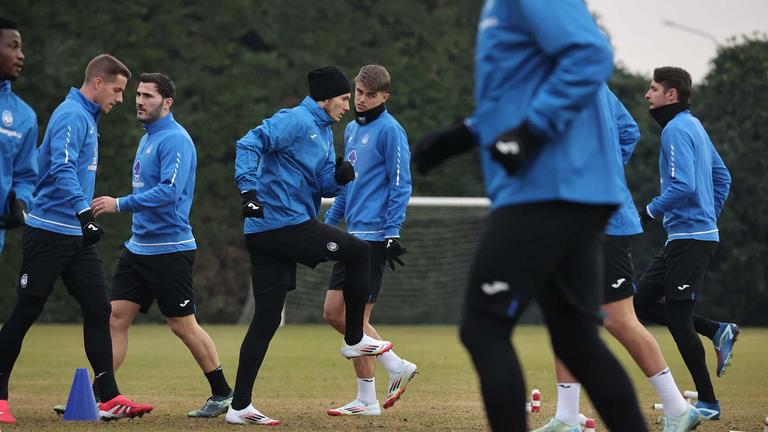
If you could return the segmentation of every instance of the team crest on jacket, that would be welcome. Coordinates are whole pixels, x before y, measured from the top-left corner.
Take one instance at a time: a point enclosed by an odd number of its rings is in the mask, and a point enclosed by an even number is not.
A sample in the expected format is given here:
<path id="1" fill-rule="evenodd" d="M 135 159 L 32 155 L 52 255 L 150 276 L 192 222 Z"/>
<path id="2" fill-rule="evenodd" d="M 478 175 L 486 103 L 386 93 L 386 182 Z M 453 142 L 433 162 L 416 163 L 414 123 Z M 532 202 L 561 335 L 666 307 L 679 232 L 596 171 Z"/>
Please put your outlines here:
<path id="1" fill-rule="evenodd" d="M 338 244 L 334 242 L 331 242 L 327 243 L 327 249 L 332 252 L 336 252 L 338 249 Z"/>
<path id="2" fill-rule="evenodd" d="M 2 114 L 2 121 L 5 127 L 10 127 L 13 123 L 13 116 L 11 112 L 7 110 L 4 110 Z"/>
<path id="3" fill-rule="evenodd" d="M 369 135 L 367 134 L 363 136 L 361 143 L 364 146 L 366 146 L 369 140 Z"/>
<path id="4" fill-rule="evenodd" d="M 353 149 L 349 154 L 348 159 L 348 160 L 354 167 L 357 157 L 356 150 Z"/>
<path id="5" fill-rule="evenodd" d="M 139 188 L 144 186 L 143 182 L 140 181 L 140 175 L 141 169 L 139 160 L 136 160 L 133 171 L 133 179 L 132 186 L 135 187 Z"/>

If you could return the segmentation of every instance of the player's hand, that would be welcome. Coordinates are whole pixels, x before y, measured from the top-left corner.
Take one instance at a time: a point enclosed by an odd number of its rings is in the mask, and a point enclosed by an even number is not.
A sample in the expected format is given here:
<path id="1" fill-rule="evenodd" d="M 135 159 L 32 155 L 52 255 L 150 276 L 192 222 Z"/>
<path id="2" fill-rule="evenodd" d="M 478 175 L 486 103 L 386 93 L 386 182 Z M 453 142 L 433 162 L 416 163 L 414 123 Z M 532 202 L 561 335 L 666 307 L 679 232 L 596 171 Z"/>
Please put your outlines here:
<path id="1" fill-rule="evenodd" d="M 404 266 L 404 262 L 399 258 L 407 252 L 407 250 L 401 246 L 397 238 L 392 237 L 385 239 L 385 247 L 386 259 L 391 269 L 395 271 L 395 263 Z"/>
<path id="2" fill-rule="evenodd" d="M 498 136 L 489 147 L 491 158 L 503 166 L 509 175 L 514 175 L 525 161 L 531 158 L 540 149 L 540 144 L 537 138 L 532 134 L 527 125 L 523 124 Z"/>
<path id="3" fill-rule="evenodd" d="M 104 214 L 113 213 L 118 213 L 117 205 L 117 201 L 115 198 L 108 196 L 101 196 L 93 200 L 91 204 L 91 209 L 93 212 L 94 217 L 98 217 Z"/>
<path id="4" fill-rule="evenodd" d="M 83 236 L 81 243 L 81 247 L 88 247 L 98 242 L 104 236 L 105 232 L 96 221 L 91 209 L 88 209 L 76 215 L 81 223 L 81 228 Z"/>
<path id="5" fill-rule="evenodd" d="M 638 212 L 639 217 L 641 222 L 641 226 L 644 227 L 650 222 L 654 220 L 654 216 L 653 218 L 648 212 L 646 207 L 642 207 Z"/>
<path id="6" fill-rule="evenodd" d="M 425 175 L 444 161 L 451 157 L 465 152 L 477 144 L 476 139 L 464 122 L 460 122 L 445 128 L 432 131 L 423 137 L 416 143 L 416 147 L 412 158 L 419 173 Z"/>
<path id="7" fill-rule="evenodd" d="M 350 162 L 344 160 L 340 155 L 336 160 L 335 167 L 335 178 L 336 182 L 340 185 L 345 185 L 355 179 L 355 173 L 354 168 Z"/>
<path id="8" fill-rule="evenodd" d="M 16 197 L 16 193 L 13 190 L 8 193 L 8 212 L 1 215 L 0 218 L 0 228 L 8 230 L 27 225 L 25 222 L 27 211 L 26 204 L 21 200 Z"/>
<path id="9" fill-rule="evenodd" d="M 241 193 L 241 199 L 242 213 L 244 217 L 260 218 L 264 218 L 264 211 L 263 206 L 258 200 L 255 189 L 250 191 L 246 191 Z"/>

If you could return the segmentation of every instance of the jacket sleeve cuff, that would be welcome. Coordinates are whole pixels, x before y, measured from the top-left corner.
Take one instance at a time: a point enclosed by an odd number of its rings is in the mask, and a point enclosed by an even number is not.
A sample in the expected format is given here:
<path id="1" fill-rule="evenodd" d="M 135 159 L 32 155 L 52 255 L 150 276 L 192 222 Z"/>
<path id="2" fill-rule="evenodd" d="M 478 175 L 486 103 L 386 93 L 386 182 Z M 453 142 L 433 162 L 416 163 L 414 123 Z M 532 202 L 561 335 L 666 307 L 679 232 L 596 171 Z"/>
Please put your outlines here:
<path id="1" fill-rule="evenodd" d="M 120 197 L 116 199 L 117 211 L 120 212 L 128 212 L 132 211 L 130 200 L 130 196 L 123 196 L 125 197 Z"/>
<path id="2" fill-rule="evenodd" d="M 399 238 L 400 236 L 399 232 L 399 228 L 386 228 L 385 231 L 385 238 Z"/>

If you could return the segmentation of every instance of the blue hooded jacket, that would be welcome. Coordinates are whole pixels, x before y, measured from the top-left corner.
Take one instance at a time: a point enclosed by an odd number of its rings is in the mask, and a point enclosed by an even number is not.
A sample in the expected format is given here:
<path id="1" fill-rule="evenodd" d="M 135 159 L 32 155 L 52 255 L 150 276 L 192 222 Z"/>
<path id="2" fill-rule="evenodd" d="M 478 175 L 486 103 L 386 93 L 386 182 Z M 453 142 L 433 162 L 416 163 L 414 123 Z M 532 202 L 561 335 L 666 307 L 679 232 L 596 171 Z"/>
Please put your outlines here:
<path id="1" fill-rule="evenodd" d="M 476 53 L 475 112 L 466 122 L 479 141 L 486 191 L 494 208 L 509 205 L 558 200 L 586 204 L 618 204 L 622 201 L 621 189 L 617 183 L 604 181 L 612 176 L 611 161 L 615 156 L 612 137 L 599 103 L 599 89 L 610 76 L 613 69 L 612 50 L 582 0 L 486 0 L 481 13 L 478 31 Z M 501 134 L 519 126 L 525 123 L 540 140 L 541 149 L 527 161 L 514 176 L 509 176 L 500 164 L 492 160 L 487 147 Z"/>
<path id="2" fill-rule="evenodd" d="M 82 232 L 77 214 L 89 209 L 93 197 L 98 159 L 98 135 L 97 122 L 100 116 L 100 106 L 89 100 L 77 89 L 71 88 L 65 100 L 56 108 L 50 119 L 41 145 L 38 151 L 39 177 L 35 188 L 33 208 L 27 219 L 27 224 L 33 227 L 66 235 L 81 236 Z"/>
<path id="3" fill-rule="evenodd" d="M 33 203 L 32 194 L 37 176 L 36 144 L 38 133 L 37 119 L 34 110 L 19 97 L 13 93 L 10 81 L 0 81 L 0 147 L 2 151 L 0 155 L 0 202 L 3 206 L 1 212 L 7 212 L 9 208 L 8 197 L 9 192 L 15 191 L 17 198 L 24 202 L 29 210 Z M 0 252 L 4 245 L 5 230 L 0 229 Z"/>
<path id="4" fill-rule="evenodd" d="M 132 167 L 132 178 L 133 194 L 116 199 L 119 212 L 132 212 L 132 238 L 124 244 L 129 251 L 140 255 L 155 255 L 197 249 L 189 219 L 195 188 L 196 150 L 190 135 L 174 118 L 172 114 L 168 114 L 144 126 L 147 133 L 141 138 Z"/>
<path id="5" fill-rule="evenodd" d="M 405 219 L 407 206 L 410 199 L 412 188 L 410 169 L 410 153 L 406 133 L 396 119 L 385 110 L 379 117 L 363 126 L 354 121 L 350 122 L 345 129 L 345 157 L 355 168 L 356 180 L 346 185 L 343 193 L 336 198 L 325 216 L 325 222 L 336 226 L 343 217 L 346 221 L 348 232 L 366 241 L 381 241 L 391 237 L 399 237 L 400 228 Z"/>
<path id="6" fill-rule="evenodd" d="M 663 224 L 668 236 L 668 241 L 679 239 L 693 239 L 705 241 L 719 241 L 717 221 L 729 192 L 731 180 L 731 176 L 701 123 L 687 109 L 676 115 L 662 130 L 659 164 L 661 187 L 661 195 L 656 197 L 645 209 L 654 218 L 663 215 Z"/>
<path id="7" fill-rule="evenodd" d="M 344 188 L 335 181 L 335 154 L 331 125 L 335 121 L 310 97 L 306 97 L 299 106 L 289 109 L 282 109 L 243 136 L 236 144 L 235 179 L 241 192 L 255 190 L 259 200 L 264 207 L 264 218 L 246 218 L 243 229 L 246 234 L 257 233 L 298 224 L 317 217 L 322 198 L 337 196 Z"/>
<path id="8" fill-rule="evenodd" d="M 601 102 L 608 120 L 608 125 L 612 132 L 615 146 L 615 156 L 612 166 L 615 181 L 620 184 L 623 197 L 621 205 L 612 215 L 603 234 L 614 236 L 627 236 L 639 234 L 643 232 L 638 213 L 626 181 L 624 167 L 629 161 L 640 136 L 638 125 L 624 106 L 610 89 L 605 84 L 601 90 Z"/>

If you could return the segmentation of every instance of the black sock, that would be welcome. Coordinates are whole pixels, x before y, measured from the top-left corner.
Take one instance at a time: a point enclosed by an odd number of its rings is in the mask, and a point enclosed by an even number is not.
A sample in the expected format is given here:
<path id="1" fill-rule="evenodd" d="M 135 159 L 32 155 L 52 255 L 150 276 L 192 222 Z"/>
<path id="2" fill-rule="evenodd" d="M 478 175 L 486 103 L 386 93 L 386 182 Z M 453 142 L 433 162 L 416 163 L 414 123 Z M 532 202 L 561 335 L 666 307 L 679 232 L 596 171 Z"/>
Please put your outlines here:
<path id="1" fill-rule="evenodd" d="M 98 389 L 97 393 L 102 401 L 109 401 L 120 394 L 114 375 L 111 336 L 109 326 L 109 319 L 111 311 L 111 306 L 107 297 L 106 289 L 99 289 L 83 290 L 81 294 L 74 296 L 81 307 L 83 316 L 84 344 L 85 351 L 94 373 L 94 387 Z"/>
<path id="2" fill-rule="evenodd" d="M 360 342 L 363 336 L 363 322 L 366 298 L 370 290 L 370 245 L 366 242 L 350 236 L 344 244 L 345 252 L 343 261 L 345 265 L 345 277 L 343 287 L 343 294 L 345 306 L 345 341 L 349 346 Z"/>
<path id="3" fill-rule="evenodd" d="M 694 328 L 693 321 L 693 313 L 694 301 L 690 300 L 670 301 L 666 302 L 667 314 L 667 326 L 674 339 L 695 384 L 699 400 L 710 403 L 717 401 L 709 373 L 707 369 L 704 349 L 700 339 Z"/>
<path id="4" fill-rule="evenodd" d="M 14 309 L 8 319 L 0 330 L 0 400 L 7 400 L 9 391 L 8 388 L 10 375 L 20 352 L 23 340 L 29 329 L 39 316 L 41 314 L 47 298 L 32 296 L 31 295 L 19 294 Z"/>
<path id="5" fill-rule="evenodd" d="M 719 329 L 720 323 L 709 319 L 700 315 L 693 314 L 694 326 L 697 333 L 707 337 L 712 340 Z"/>
<path id="6" fill-rule="evenodd" d="M 284 287 L 278 287 L 256 296 L 253 317 L 243 341 L 240 352 L 233 399 L 231 406 L 236 410 L 245 409 L 251 402 L 251 397 L 255 380 L 268 348 L 270 342 L 280 323 L 286 292 Z"/>
<path id="7" fill-rule="evenodd" d="M 222 370 L 221 366 L 218 366 L 217 368 L 209 372 L 204 374 L 209 383 L 211 390 L 212 395 L 217 396 L 228 396 L 232 390 L 228 384 Z"/>

